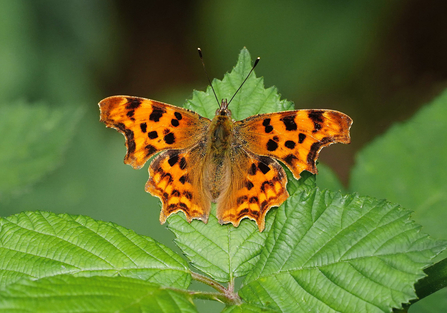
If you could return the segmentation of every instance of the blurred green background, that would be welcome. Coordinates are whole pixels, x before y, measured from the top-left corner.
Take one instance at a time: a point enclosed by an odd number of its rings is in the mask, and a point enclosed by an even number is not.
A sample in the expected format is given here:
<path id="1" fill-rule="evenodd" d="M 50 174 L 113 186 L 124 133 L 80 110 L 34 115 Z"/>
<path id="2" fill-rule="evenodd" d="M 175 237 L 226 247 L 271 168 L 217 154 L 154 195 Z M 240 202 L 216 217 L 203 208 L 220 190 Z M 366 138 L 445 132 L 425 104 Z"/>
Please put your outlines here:
<path id="1" fill-rule="evenodd" d="M 443 0 L 373 1 L 344 0 L 292 1 L 126 1 L 122 0 L 106 1 L 91 0 L 57 1 L 0 0 L 0 147 L 4 152 L 0 156 L 4 173 L 0 173 L 0 214 L 5 216 L 26 210 L 44 210 L 60 213 L 83 214 L 106 221 L 112 221 L 158 240 L 172 248 L 173 235 L 158 222 L 159 202 L 143 191 L 147 177 L 147 168 L 137 171 L 123 164 L 125 151 L 123 136 L 99 122 L 98 101 L 108 96 L 120 94 L 139 96 L 179 105 L 192 95 L 192 89 L 205 90 L 207 83 L 196 49 L 201 46 L 211 77 L 220 78 L 235 65 L 240 48 L 246 46 L 254 58 L 261 55 L 261 62 L 256 70 L 257 76 L 264 76 L 266 86 L 276 85 L 283 97 L 294 102 L 297 108 L 331 108 L 350 114 L 354 121 L 351 146 L 336 145 L 322 151 L 320 160 L 335 171 L 345 185 L 349 183 L 350 169 L 353 165 L 355 153 L 397 121 L 403 121 L 447 87 L 447 2 Z M 426 299 L 409 312 L 432 312 L 429 301 L 446 304 L 445 293 L 440 296 L 444 301 Z"/>

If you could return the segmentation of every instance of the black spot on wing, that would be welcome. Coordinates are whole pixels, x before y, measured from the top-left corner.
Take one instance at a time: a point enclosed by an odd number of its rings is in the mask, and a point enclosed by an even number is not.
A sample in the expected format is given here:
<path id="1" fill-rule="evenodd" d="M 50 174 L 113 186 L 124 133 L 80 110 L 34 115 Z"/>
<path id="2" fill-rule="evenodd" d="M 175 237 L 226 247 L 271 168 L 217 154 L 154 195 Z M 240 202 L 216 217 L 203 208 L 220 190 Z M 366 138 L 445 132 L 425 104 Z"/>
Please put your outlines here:
<path id="1" fill-rule="evenodd" d="M 270 167 L 263 163 L 264 162 L 259 162 L 258 165 L 259 170 L 264 174 L 264 175 L 270 171 Z"/>
<path id="2" fill-rule="evenodd" d="M 147 129 L 147 124 L 145 123 L 141 123 L 140 126 L 141 131 L 144 133 L 146 133 Z"/>
<path id="3" fill-rule="evenodd" d="M 168 164 L 172 167 L 178 162 L 179 158 L 178 154 L 173 154 L 168 160 Z"/>
<path id="4" fill-rule="evenodd" d="M 274 151 L 278 148 L 278 144 L 276 142 L 271 139 L 269 139 L 268 143 L 267 141 L 267 146 L 266 146 L 268 151 Z"/>
<path id="5" fill-rule="evenodd" d="M 252 182 L 247 180 L 245 183 L 246 188 L 249 190 L 251 190 L 254 186 Z"/>
<path id="6" fill-rule="evenodd" d="M 135 120 L 134 115 L 135 111 L 133 110 L 131 110 L 127 112 L 126 115 L 130 118 L 132 119 L 130 120 Z"/>
<path id="7" fill-rule="evenodd" d="M 182 117 L 181 113 L 177 112 L 174 113 L 174 114 L 177 120 L 181 120 L 182 118 Z"/>
<path id="8" fill-rule="evenodd" d="M 171 121 L 171 125 L 175 127 L 179 126 L 179 121 L 176 119 L 172 119 Z"/>
<path id="9" fill-rule="evenodd" d="M 298 137 L 299 138 L 299 142 L 300 144 L 304 142 L 303 141 L 306 139 L 306 135 L 302 133 L 300 133 Z"/>
<path id="10" fill-rule="evenodd" d="M 180 161 L 180 165 L 179 163 L 180 169 L 184 170 L 187 166 L 187 163 L 185 158 L 183 156 Z"/>
<path id="11" fill-rule="evenodd" d="M 179 178 L 180 183 L 185 184 L 187 182 L 189 182 L 189 178 L 187 174 L 184 175 Z"/>
<path id="12" fill-rule="evenodd" d="M 175 137 L 174 133 L 167 133 L 169 134 L 165 135 L 163 139 L 164 139 L 165 143 L 169 144 L 173 144 L 175 141 Z"/>
<path id="13" fill-rule="evenodd" d="M 257 168 L 255 164 L 253 163 L 252 163 L 248 172 L 249 175 L 255 175 L 257 171 Z"/>
<path id="14" fill-rule="evenodd" d="M 273 126 L 270 125 L 271 119 L 269 118 L 265 118 L 267 119 L 264 119 L 262 124 L 265 128 L 265 133 L 269 133 L 273 131 Z"/>
<path id="15" fill-rule="evenodd" d="M 285 147 L 287 147 L 289 149 L 294 149 L 296 145 L 294 141 L 291 141 L 289 140 L 284 143 Z"/>
<path id="16" fill-rule="evenodd" d="M 284 116 L 284 117 L 280 119 L 284 124 L 286 128 L 287 131 L 293 131 L 297 130 L 297 124 L 295 123 L 295 119 L 296 115 L 291 115 L 289 116 Z"/>
<path id="17" fill-rule="evenodd" d="M 153 107 L 153 110 L 149 117 L 150 120 L 155 122 L 159 122 L 160 119 L 166 111 L 164 109 L 156 107 Z"/>
<path id="18" fill-rule="evenodd" d="M 314 130 L 311 131 L 314 133 L 315 133 L 319 131 L 322 127 L 321 124 L 320 124 L 316 122 L 314 122 Z"/>
<path id="19" fill-rule="evenodd" d="M 171 193 L 171 196 L 174 197 L 180 197 L 180 192 L 178 190 L 174 189 Z"/>
<path id="20" fill-rule="evenodd" d="M 323 115 L 324 111 L 318 110 L 312 110 L 308 113 L 308 117 L 314 122 L 319 123 L 323 123 L 324 119 L 323 120 Z"/>
<path id="21" fill-rule="evenodd" d="M 265 126 L 265 133 L 269 133 L 273 131 L 273 126 L 269 125 L 267 126 Z"/>
<path id="22" fill-rule="evenodd" d="M 141 105 L 141 99 L 137 98 L 126 98 L 128 101 L 126 105 L 126 109 L 128 109 L 133 110 L 137 108 Z"/>
<path id="23" fill-rule="evenodd" d="M 324 111 L 318 110 L 312 110 L 308 113 L 308 117 L 314 122 L 314 130 L 311 132 L 315 133 L 319 131 L 322 128 L 321 123 L 325 122 L 324 121 L 324 116 L 323 118 Z"/>
<path id="24" fill-rule="evenodd" d="M 148 133 L 148 138 L 153 139 L 154 139 L 158 138 L 158 134 L 157 131 L 152 131 Z"/>

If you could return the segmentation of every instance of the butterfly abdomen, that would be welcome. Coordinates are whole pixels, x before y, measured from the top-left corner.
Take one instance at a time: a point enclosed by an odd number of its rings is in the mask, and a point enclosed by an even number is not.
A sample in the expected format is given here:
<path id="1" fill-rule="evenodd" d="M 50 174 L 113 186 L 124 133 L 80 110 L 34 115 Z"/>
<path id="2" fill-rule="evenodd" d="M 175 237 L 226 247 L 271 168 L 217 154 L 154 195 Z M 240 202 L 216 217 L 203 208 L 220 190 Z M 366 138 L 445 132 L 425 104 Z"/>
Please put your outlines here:
<path id="1" fill-rule="evenodd" d="M 221 193 L 228 188 L 229 162 L 229 153 L 233 137 L 233 123 L 230 117 L 226 115 L 216 115 L 212 121 L 208 130 L 207 137 L 207 142 L 205 166 L 204 177 L 205 185 L 209 189 L 213 203 L 215 202 Z"/>

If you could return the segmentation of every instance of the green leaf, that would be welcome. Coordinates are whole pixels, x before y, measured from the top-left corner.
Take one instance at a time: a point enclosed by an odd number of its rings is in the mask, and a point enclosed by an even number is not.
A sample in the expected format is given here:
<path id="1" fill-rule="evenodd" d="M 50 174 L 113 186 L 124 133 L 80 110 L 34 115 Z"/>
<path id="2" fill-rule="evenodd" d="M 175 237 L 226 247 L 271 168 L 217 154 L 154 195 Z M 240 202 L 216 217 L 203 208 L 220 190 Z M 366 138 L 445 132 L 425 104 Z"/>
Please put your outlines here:
<path id="1" fill-rule="evenodd" d="M 189 224 L 183 215 L 171 215 L 168 220 L 169 224 L 169 228 L 176 236 L 176 243 L 186 256 L 192 263 L 192 265 L 219 282 L 228 282 L 237 277 L 245 276 L 252 270 L 254 265 L 259 260 L 259 254 L 265 243 L 266 237 L 275 218 L 277 208 L 272 208 L 266 217 L 266 226 L 264 231 L 260 233 L 255 222 L 247 219 L 242 220 L 240 225 L 236 228 L 230 224 L 222 226 L 218 223 L 213 204 L 213 210 L 210 216 L 207 224 L 194 220 Z M 308 172 L 303 172 L 301 180 L 295 181 L 290 171 L 286 169 L 289 181 L 287 188 L 290 194 L 299 193 L 305 190 L 310 190 L 315 187 L 315 176 Z"/>
<path id="2" fill-rule="evenodd" d="M 0 133 L 5 134 L 0 142 L 0 172 L 2 173 L 0 183 L 0 199 L 18 190 L 39 180 L 43 175 L 57 167 L 61 162 L 62 156 L 68 142 L 74 133 L 74 127 L 81 115 L 81 110 L 67 107 L 61 108 L 52 108 L 40 103 L 30 105 L 23 102 L 18 102 L 13 104 L 0 106 Z"/>
<path id="3" fill-rule="evenodd" d="M 74 277 L 70 275 L 60 275 L 58 276 L 45 278 L 34 281 L 25 279 L 8 286 L 0 295 L 0 312 L 101 312 L 162 312 L 166 313 L 189 312 L 197 312 L 191 297 L 185 292 L 176 291 L 164 288 L 155 284 L 136 279 L 121 277 Z"/>
<path id="4" fill-rule="evenodd" d="M 183 215 L 176 214 L 169 217 L 169 228 L 176 236 L 176 243 L 186 256 L 192 263 L 192 265 L 219 282 L 230 282 L 233 278 L 246 275 L 252 268 L 259 258 L 259 253 L 264 243 L 267 232 L 270 227 L 274 217 L 275 212 L 268 212 L 266 220 L 266 229 L 260 234 L 258 227 L 254 221 L 244 219 L 237 228 L 231 225 L 220 226 L 214 212 L 210 216 L 207 224 L 194 220 L 190 223 L 187 222 Z"/>
<path id="5" fill-rule="evenodd" d="M 138 235 L 132 231 L 112 223 L 97 221 L 85 216 L 58 215 L 46 212 L 25 212 L 15 215 L 0 219 L 0 287 L 4 287 L 24 277 L 36 279 L 61 274 L 72 274 L 78 276 L 120 276 L 131 277 L 172 287 L 185 288 L 189 286 L 191 278 L 186 262 L 168 248 L 148 237 Z"/>
<path id="6" fill-rule="evenodd" d="M 223 226 L 218 223 L 214 210 L 210 216 L 207 224 L 195 220 L 190 223 L 188 223 L 183 215 L 173 215 L 168 218 L 169 228 L 176 236 L 175 242 L 184 253 L 194 266 L 214 279 L 221 282 L 229 282 L 234 278 L 246 275 L 251 271 L 254 265 L 258 261 L 260 251 L 264 245 L 267 234 L 270 229 L 275 217 L 276 209 L 271 209 L 266 218 L 266 228 L 261 234 L 255 222 L 247 219 L 242 220 L 240 225 L 236 228 L 230 224 Z M 315 176 L 307 172 L 303 173 L 302 178 L 298 181 L 294 180 L 292 174 L 286 169 L 287 174 L 289 179 L 288 190 L 290 194 L 309 190 L 315 187 Z"/>
<path id="7" fill-rule="evenodd" d="M 390 312 L 392 307 L 398 307 L 416 297 L 413 286 L 416 281 L 424 276 L 423 269 L 431 264 L 431 259 L 446 246 L 445 242 L 435 241 L 420 232 L 420 227 L 409 220 L 409 212 L 394 204 L 382 200 L 354 195 L 345 195 L 316 189 L 309 192 L 294 195 L 276 212 L 276 218 L 257 263 L 253 270 L 246 278 L 239 294 L 246 302 L 286 312 Z"/>
<path id="8" fill-rule="evenodd" d="M 264 78 L 256 78 L 254 70 L 232 101 L 229 107 L 235 120 L 240 120 L 256 114 L 289 110 L 293 110 L 294 106 L 292 102 L 285 100 L 281 100 L 276 87 L 264 88 Z M 245 47 L 241 51 L 236 65 L 231 73 L 227 73 L 222 80 L 214 79 L 212 84 L 219 100 L 226 99 L 230 100 L 249 73 L 253 65 L 248 51 Z M 220 106 L 217 102 L 210 86 L 205 92 L 194 91 L 192 99 L 187 101 L 184 107 L 194 111 L 203 116 L 210 118 L 214 117 L 216 109 Z"/>
<path id="9" fill-rule="evenodd" d="M 358 154 L 352 176 L 350 189 L 362 194 L 366 194 L 396 202 L 415 211 L 412 217 L 433 235 L 440 238 L 447 238 L 447 228 L 445 224 L 447 217 L 446 205 L 447 201 L 447 145 L 445 144 L 447 131 L 447 93 L 446 91 L 429 105 L 422 108 L 415 116 L 405 123 L 397 124 L 388 130 L 386 134 L 377 139 Z"/>

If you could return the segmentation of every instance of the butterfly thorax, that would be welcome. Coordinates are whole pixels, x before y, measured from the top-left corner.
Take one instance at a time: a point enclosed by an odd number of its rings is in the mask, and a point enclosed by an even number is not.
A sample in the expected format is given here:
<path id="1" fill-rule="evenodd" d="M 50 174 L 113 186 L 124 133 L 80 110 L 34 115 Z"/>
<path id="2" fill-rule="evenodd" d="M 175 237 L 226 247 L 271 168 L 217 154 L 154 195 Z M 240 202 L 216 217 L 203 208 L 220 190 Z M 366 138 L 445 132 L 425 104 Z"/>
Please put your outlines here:
<path id="1" fill-rule="evenodd" d="M 210 191 L 212 200 L 215 201 L 219 196 L 223 190 L 228 184 L 230 166 L 231 159 L 229 158 L 230 154 L 231 145 L 234 139 L 233 131 L 234 123 L 231 117 L 231 112 L 227 107 L 228 105 L 225 99 L 223 100 L 220 108 L 216 112 L 216 114 L 211 123 L 207 135 L 207 158 L 205 162 L 205 182 Z"/>

